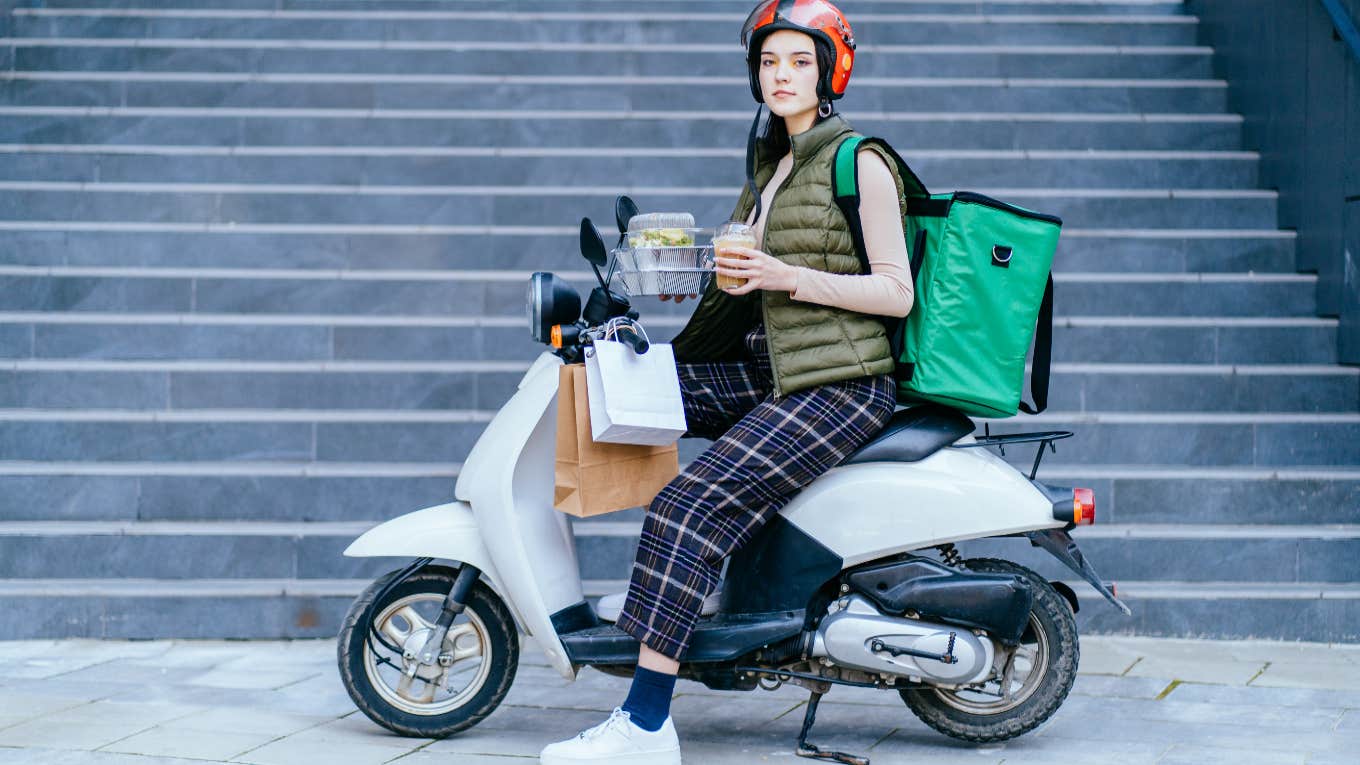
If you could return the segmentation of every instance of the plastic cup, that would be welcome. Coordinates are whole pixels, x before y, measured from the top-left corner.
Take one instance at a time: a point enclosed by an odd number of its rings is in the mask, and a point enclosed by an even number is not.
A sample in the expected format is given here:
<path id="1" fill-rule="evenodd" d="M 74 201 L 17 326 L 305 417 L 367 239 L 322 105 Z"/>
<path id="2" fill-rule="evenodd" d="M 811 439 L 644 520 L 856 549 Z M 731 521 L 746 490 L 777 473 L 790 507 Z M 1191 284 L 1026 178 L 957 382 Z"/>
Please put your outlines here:
<path id="1" fill-rule="evenodd" d="M 718 228 L 712 240 L 715 252 L 715 257 L 724 257 L 736 259 L 745 259 L 744 255 L 730 250 L 731 247 L 740 247 L 753 248 L 757 245 L 753 228 L 746 224 L 738 222 L 728 222 Z M 726 276 L 721 273 L 715 273 L 715 283 L 718 288 L 725 290 L 742 286 L 748 281 L 744 278 Z"/>

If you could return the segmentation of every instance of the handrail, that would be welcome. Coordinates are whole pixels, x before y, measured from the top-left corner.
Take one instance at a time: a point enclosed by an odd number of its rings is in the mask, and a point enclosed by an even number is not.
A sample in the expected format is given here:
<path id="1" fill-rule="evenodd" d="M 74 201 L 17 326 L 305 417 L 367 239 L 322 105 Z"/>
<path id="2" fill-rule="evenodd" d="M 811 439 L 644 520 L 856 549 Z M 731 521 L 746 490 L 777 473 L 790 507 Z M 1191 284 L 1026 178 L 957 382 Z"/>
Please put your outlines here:
<path id="1" fill-rule="evenodd" d="M 1360 63 L 1360 31 L 1358 31 L 1354 22 L 1346 11 L 1341 5 L 1339 0 L 1321 0 L 1323 6 L 1327 10 L 1338 33 L 1358 63 Z"/>

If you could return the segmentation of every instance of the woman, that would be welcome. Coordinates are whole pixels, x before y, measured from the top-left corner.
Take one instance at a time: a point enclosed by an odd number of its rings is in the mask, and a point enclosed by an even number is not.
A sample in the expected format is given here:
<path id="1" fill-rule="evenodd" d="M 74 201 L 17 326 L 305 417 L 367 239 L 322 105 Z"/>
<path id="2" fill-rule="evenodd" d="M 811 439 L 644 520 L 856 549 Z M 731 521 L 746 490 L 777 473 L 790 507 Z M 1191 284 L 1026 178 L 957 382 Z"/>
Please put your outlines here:
<path id="1" fill-rule="evenodd" d="M 616 625 L 642 643 L 637 668 L 627 700 L 603 723 L 542 750 L 543 765 L 590 762 L 634 765 L 680 762 L 679 745 L 668 711 L 678 668 L 705 598 L 717 587 L 722 560 L 745 543 L 799 490 L 855 451 L 884 426 L 895 405 L 894 363 L 880 316 L 906 316 L 914 300 L 902 224 L 905 203 L 895 165 L 871 146 L 857 156 L 865 248 L 872 273 L 863 275 L 846 221 L 832 198 L 830 179 L 835 149 L 853 131 L 830 105 L 843 94 L 853 61 L 854 41 L 844 16 L 826 0 L 768 0 L 757 5 L 743 29 L 753 96 L 773 112 L 761 141 L 748 144 L 748 181 L 732 216 L 756 227 L 758 247 L 735 249 L 743 258 L 718 258 L 716 272 L 747 281 L 726 291 L 710 287 L 674 345 L 690 434 L 716 441 L 658 494 L 648 509 L 627 595 Z"/>

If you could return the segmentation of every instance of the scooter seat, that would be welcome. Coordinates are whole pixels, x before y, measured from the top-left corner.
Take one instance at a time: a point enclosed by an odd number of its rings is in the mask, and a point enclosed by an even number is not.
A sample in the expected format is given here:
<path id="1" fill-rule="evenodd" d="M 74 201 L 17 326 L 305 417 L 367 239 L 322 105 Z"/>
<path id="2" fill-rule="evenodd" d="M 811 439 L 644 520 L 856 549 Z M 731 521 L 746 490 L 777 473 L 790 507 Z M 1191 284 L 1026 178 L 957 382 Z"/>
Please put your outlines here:
<path id="1" fill-rule="evenodd" d="M 956 409 L 938 404 L 925 404 L 895 412 L 880 433 L 844 461 L 842 465 L 877 462 L 912 462 L 922 460 L 976 429 L 971 420 Z"/>

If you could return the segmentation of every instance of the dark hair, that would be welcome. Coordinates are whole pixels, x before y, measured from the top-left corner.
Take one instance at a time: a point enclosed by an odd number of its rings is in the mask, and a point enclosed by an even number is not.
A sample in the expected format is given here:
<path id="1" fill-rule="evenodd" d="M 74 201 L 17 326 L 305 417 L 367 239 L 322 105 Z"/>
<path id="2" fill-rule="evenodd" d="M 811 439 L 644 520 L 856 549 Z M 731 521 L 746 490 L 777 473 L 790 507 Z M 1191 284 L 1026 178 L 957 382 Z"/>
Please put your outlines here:
<path id="1" fill-rule="evenodd" d="M 770 112 L 767 119 L 764 132 L 760 135 L 757 143 L 761 156 L 767 158 L 780 158 L 789 152 L 791 144 L 784 119 Z M 815 56 L 818 69 L 818 101 L 827 100 L 828 94 L 823 92 L 826 84 L 825 73 L 831 71 L 834 65 L 834 53 L 830 46 L 818 36 L 808 35 L 813 39 Z M 753 45 L 747 62 L 754 82 L 759 82 L 758 66 L 760 62 L 761 46 Z M 825 119 L 818 113 L 814 119 L 814 125 Z"/>

